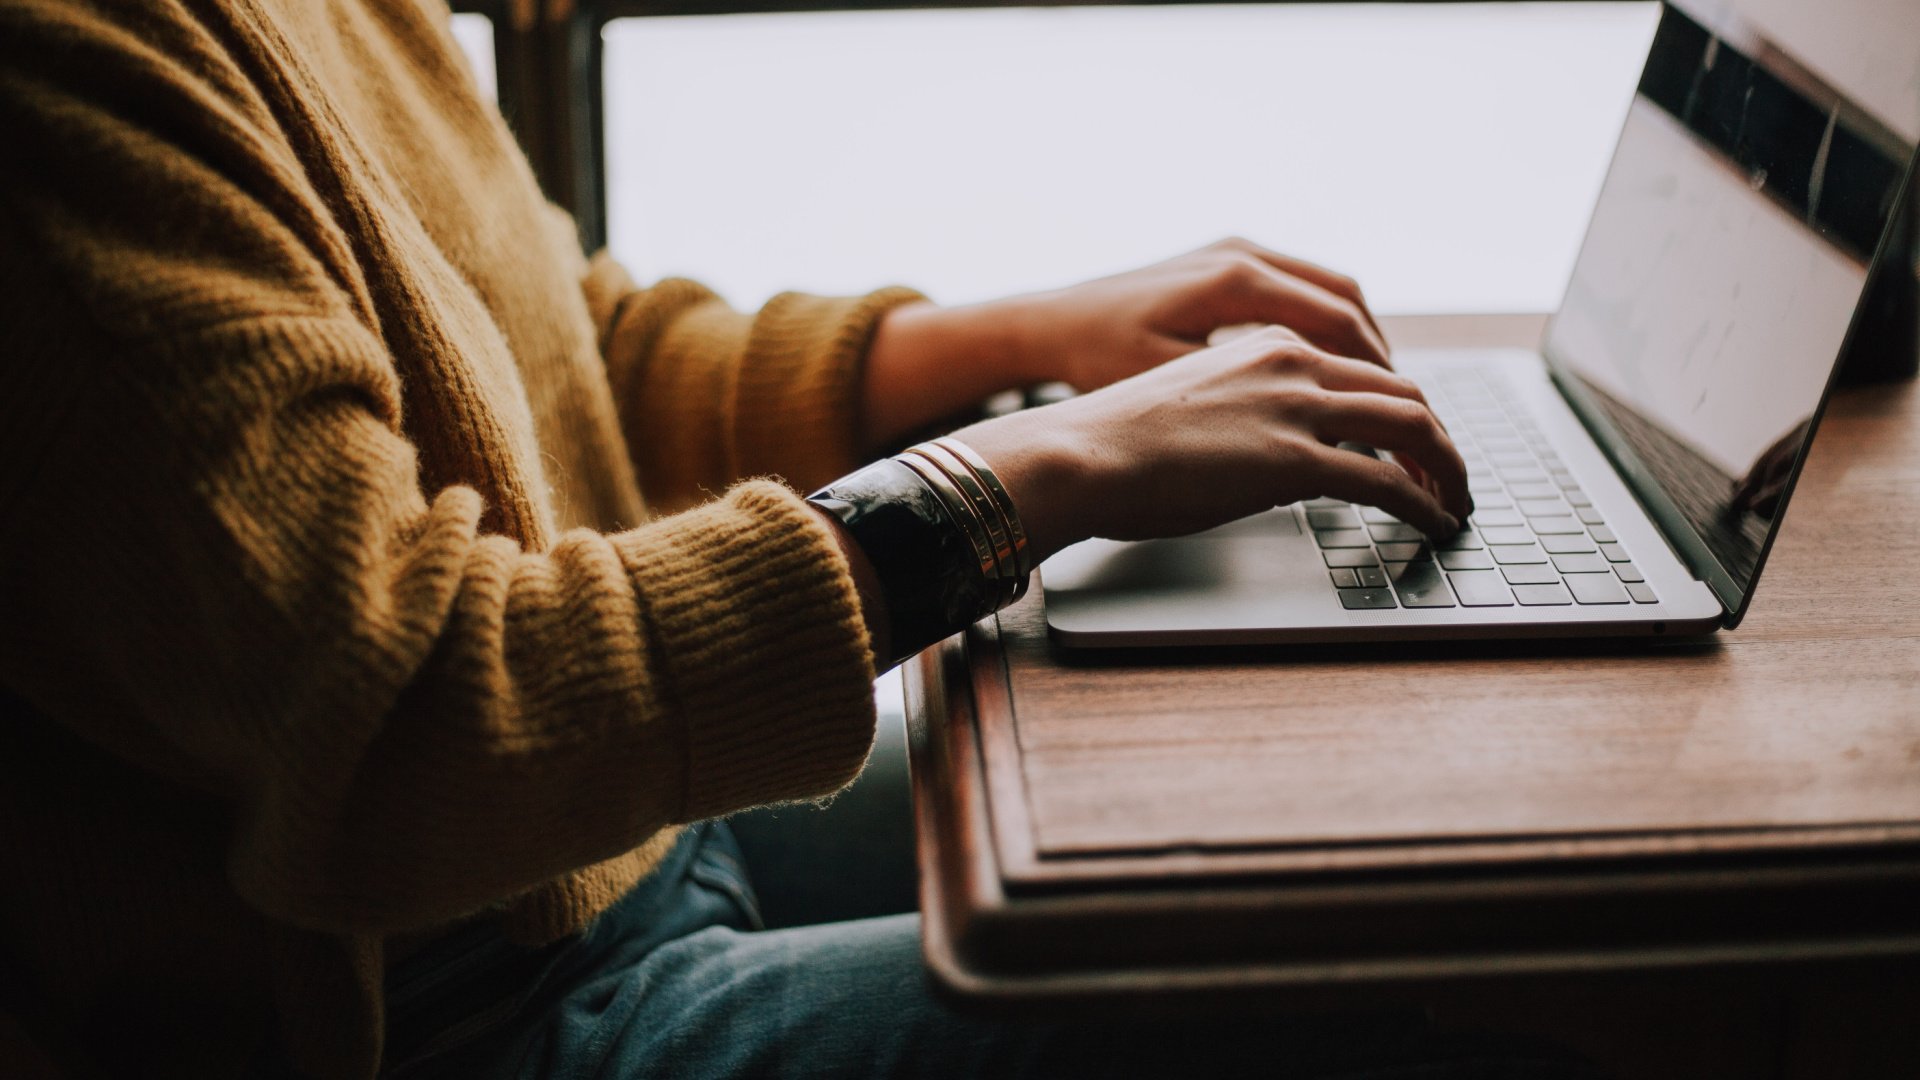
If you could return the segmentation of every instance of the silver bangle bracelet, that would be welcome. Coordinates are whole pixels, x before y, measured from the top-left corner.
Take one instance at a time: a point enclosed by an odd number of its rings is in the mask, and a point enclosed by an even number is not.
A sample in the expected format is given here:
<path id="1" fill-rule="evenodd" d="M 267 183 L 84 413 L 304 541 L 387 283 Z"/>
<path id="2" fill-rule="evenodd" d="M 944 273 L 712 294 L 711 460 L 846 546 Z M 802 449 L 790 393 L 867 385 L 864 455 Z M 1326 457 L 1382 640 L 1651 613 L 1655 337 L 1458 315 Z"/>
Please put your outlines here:
<path id="1" fill-rule="evenodd" d="M 1020 600 L 1027 592 L 1033 567 L 1031 549 L 1010 494 L 982 456 L 955 438 L 944 437 L 911 447 L 894 459 L 913 469 L 950 504 L 950 511 L 982 557 L 982 586 L 996 611 Z"/>

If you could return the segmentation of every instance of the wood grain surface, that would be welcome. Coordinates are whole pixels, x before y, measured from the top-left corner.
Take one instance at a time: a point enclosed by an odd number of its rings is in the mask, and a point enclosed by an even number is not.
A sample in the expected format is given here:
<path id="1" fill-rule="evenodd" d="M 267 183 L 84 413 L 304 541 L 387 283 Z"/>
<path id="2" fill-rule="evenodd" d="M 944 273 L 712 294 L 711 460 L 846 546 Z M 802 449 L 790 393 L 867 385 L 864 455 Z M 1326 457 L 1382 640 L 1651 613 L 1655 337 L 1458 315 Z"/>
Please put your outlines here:
<path id="1" fill-rule="evenodd" d="M 1447 1026 L 1531 1034 L 1575 1049 L 1620 1075 L 1644 1079 L 1911 1077 L 1920 1061 L 1920 850 L 1920 591 L 1905 571 L 1920 544 L 1920 390 L 1902 384 L 1844 391 L 1834 402 L 1745 625 L 1700 644 L 1535 643 L 1191 650 L 1094 655 L 1050 645 L 1039 596 L 922 655 L 906 670 L 926 960 L 936 987 L 965 1006 L 1032 1015 L 1216 1016 L 1415 1004 Z M 1400 345 L 1529 344 L 1541 323 L 1523 318 L 1398 320 L 1388 329 Z"/>
<path id="2" fill-rule="evenodd" d="M 1910 841 L 1920 838 L 1920 577 L 1906 571 L 1920 557 L 1920 392 L 1906 384 L 1841 391 L 1828 413 L 1745 624 L 1699 644 L 1552 643 L 1139 651 L 1105 654 L 1059 649 L 1047 640 L 1040 591 L 970 637 L 973 684 L 998 849 L 1009 881 L 1270 871 L 1479 860 Z M 1452 323 L 1438 319 L 1417 335 L 1421 343 L 1449 343 Z M 1532 332 L 1524 320 L 1506 320 L 1509 338 Z"/>

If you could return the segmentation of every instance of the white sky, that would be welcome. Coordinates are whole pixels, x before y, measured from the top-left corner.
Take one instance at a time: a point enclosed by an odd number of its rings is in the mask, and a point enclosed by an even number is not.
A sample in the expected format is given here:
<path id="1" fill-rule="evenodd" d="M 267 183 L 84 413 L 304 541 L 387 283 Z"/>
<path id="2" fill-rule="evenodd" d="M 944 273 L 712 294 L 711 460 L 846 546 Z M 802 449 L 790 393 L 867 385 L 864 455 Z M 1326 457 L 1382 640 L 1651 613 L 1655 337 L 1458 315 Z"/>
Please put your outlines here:
<path id="1" fill-rule="evenodd" d="M 606 28 L 610 246 L 642 278 L 687 273 L 747 306 L 787 287 L 845 294 L 899 281 L 954 303 L 1069 283 L 1162 258 L 1235 233 L 1356 274 L 1380 311 L 1548 311 L 1558 303 L 1652 34 L 1653 3 L 1025 9 L 627 19 Z"/>
<path id="2" fill-rule="evenodd" d="M 494 34 L 491 20 L 483 15 L 467 13 L 452 15 L 452 32 L 474 70 L 476 80 L 483 95 L 489 101 L 497 100 L 497 80 L 494 49 Z"/>

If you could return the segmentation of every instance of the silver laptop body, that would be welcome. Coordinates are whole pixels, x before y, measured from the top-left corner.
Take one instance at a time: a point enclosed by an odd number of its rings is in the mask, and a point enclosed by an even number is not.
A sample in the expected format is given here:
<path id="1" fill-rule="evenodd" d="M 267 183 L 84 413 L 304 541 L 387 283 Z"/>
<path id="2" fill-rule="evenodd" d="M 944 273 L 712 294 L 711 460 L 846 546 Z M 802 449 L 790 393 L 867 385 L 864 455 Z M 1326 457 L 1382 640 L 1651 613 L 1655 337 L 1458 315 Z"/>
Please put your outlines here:
<path id="1" fill-rule="evenodd" d="M 1380 512 L 1326 500 L 1286 506 L 1193 537 L 1138 543 L 1091 540 L 1061 552 L 1040 568 L 1050 632 L 1062 645 L 1095 647 L 1555 636 L 1696 635 L 1735 625 L 1744 615 L 1873 273 L 1888 264 L 1911 274 L 1910 262 L 1879 258 L 1911 173 L 1920 120 L 1920 5 L 1897 17 L 1872 0 L 1810 6 L 1771 0 L 1690 0 L 1667 3 L 1564 302 L 1539 350 L 1426 350 L 1397 353 L 1396 367 L 1422 384 L 1468 460 L 1477 509 L 1463 535 L 1436 548 Z"/>

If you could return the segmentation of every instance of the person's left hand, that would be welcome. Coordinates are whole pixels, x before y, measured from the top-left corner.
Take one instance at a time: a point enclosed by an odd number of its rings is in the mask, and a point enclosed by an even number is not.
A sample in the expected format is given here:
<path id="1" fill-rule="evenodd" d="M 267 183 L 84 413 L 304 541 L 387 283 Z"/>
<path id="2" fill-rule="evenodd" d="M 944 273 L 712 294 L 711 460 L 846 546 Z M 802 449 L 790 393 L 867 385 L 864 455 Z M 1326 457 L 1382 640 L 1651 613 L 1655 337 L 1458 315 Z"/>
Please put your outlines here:
<path id="1" fill-rule="evenodd" d="M 1240 239 L 1229 239 L 1155 265 L 1055 291 L 1002 302 L 1019 330 L 1015 345 L 1028 353 L 1021 366 L 1084 391 L 1097 389 L 1206 346 L 1217 329 L 1252 324 L 1283 325 L 1325 352 L 1390 367 L 1388 346 L 1353 279 Z"/>
<path id="2" fill-rule="evenodd" d="M 880 323 L 868 354 L 861 403 L 867 445 L 876 449 L 1004 389 L 1062 381 L 1083 392 L 1095 390 L 1207 346 L 1218 330 L 1236 327 L 1279 324 L 1326 353 L 1389 367 L 1388 346 L 1353 279 L 1240 239 L 1229 239 L 1155 265 L 1066 288 L 957 308 L 924 303 L 896 308 Z"/>

